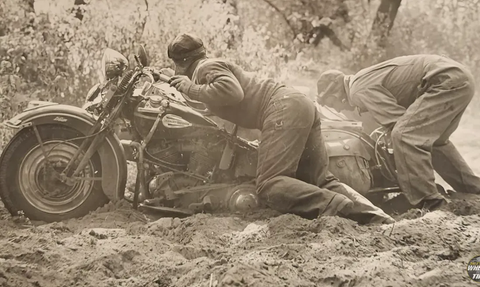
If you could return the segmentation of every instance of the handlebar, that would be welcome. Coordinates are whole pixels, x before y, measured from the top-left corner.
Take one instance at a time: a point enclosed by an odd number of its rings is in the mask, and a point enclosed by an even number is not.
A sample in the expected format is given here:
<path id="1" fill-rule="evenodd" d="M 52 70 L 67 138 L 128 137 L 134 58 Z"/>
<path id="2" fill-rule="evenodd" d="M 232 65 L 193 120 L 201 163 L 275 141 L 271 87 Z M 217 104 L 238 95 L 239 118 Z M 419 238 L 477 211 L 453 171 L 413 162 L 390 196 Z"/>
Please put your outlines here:
<path id="1" fill-rule="evenodd" d="M 182 93 L 180 93 L 181 97 L 185 100 L 185 104 L 194 110 L 203 114 L 208 113 L 208 109 L 205 106 L 205 104 L 199 101 L 194 100 L 190 98 L 186 95 Z M 172 78 L 164 74 L 158 73 L 160 72 L 155 72 L 156 76 L 158 76 L 158 80 L 168 83 L 171 79 Z M 148 76 L 152 79 L 152 83 L 154 82 L 153 78 L 153 73 L 151 69 L 144 69 L 143 74 Z M 191 105 L 200 105 L 204 107 L 204 109 L 197 108 Z"/>
<path id="2" fill-rule="evenodd" d="M 168 83 L 169 82 L 171 78 L 163 74 L 159 74 L 159 78 L 160 80 Z"/>

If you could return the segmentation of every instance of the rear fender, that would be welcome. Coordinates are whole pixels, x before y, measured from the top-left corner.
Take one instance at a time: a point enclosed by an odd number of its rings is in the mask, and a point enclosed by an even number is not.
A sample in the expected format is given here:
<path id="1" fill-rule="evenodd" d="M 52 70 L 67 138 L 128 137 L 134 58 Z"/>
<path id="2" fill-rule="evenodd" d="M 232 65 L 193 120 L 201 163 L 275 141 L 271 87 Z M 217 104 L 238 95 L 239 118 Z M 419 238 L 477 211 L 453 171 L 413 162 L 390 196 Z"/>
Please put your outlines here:
<path id="1" fill-rule="evenodd" d="M 96 119 L 81 108 L 73 106 L 39 101 L 34 101 L 29 103 L 27 109 L 4 123 L 8 127 L 16 129 L 23 129 L 33 125 L 55 124 L 68 126 L 77 130 L 84 135 L 88 134 Z M 115 202 L 123 198 L 124 194 L 127 176 L 127 164 L 123 147 L 118 138 L 114 133 L 110 133 L 102 144 L 98 150 L 100 156 L 102 168 L 102 185 L 104 193 L 111 201 Z"/>

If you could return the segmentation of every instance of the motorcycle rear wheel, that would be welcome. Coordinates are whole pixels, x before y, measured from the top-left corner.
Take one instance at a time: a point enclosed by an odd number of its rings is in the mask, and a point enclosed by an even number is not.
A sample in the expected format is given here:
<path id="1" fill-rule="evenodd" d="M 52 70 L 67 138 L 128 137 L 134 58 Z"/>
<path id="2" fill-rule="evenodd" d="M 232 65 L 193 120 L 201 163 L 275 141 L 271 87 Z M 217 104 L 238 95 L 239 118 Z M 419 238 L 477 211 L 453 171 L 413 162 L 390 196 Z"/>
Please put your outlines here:
<path id="1" fill-rule="evenodd" d="M 108 199 L 103 192 L 101 181 L 85 180 L 76 181 L 71 187 L 54 177 L 52 171 L 47 168 L 45 156 L 32 128 L 21 130 L 14 138 L 8 147 L 0 164 L 0 193 L 6 207 L 12 215 L 16 215 L 19 211 L 23 211 L 24 215 L 32 220 L 51 222 L 84 216 L 90 212 L 108 203 Z M 44 125 L 37 128 L 45 148 L 48 154 L 48 159 L 55 170 L 60 171 L 65 167 L 69 160 L 78 149 L 82 140 L 63 142 L 66 140 L 82 136 L 79 132 L 72 128 L 60 125 Z M 95 153 L 79 176 L 100 178 L 102 174 L 100 156 Z"/>

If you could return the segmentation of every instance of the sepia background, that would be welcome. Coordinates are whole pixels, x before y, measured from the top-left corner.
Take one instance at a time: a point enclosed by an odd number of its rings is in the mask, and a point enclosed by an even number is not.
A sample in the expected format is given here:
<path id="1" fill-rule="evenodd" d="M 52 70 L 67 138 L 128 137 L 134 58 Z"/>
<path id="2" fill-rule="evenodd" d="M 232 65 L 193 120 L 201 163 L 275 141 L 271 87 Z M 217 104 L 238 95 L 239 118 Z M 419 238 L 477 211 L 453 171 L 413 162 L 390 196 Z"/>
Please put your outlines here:
<path id="1" fill-rule="evenodd" d="M 145 44 L 155 67 L 172 67 L 165 50 L 170 40 L 180 32 L 195 33 L 203 39 L 211 57 L 225 57 L 262 77 L 273 77 L 288 84 L 307 87 L 309 96 L 315 97 L 315 82 L 321 72 L 333 68 L 352 73 L 387 58 L 408 54 L 431 53 L 446 55 L 468 66 L 479 82 L 480 75 L 480 0 L 296 0 L 0 0 L 0 123 L 21 111 L 29 100 L 47 100 L 81 106 L 89 88 L 98 81 L 101 57 L 106 47 L 117 50 L 130 59 L 138 44 Z M 404 216 L 394 225 L 366 227 L 338 217 L 308 221 L 292 215 L 273 217 L 216 217 L 208 215 L 196 215 L 184 220 L 167 218 L 151 222 L 127 205 L 109 205 L 81 219 L 26 228 L 11 221 L 4 210 L 0 208 L 0 286 L 337 286 L 472 286 L 465 270 L 469 258 L 480 254 L 479 202 L 466 199 L 449 212 L 437 211 L 425 215 L 417 210 Z M 480 173 L 480 101 L 476 95 L 452 139 L 476 173 Z M 0 124 L 0 151 L 12 134 Z"/>

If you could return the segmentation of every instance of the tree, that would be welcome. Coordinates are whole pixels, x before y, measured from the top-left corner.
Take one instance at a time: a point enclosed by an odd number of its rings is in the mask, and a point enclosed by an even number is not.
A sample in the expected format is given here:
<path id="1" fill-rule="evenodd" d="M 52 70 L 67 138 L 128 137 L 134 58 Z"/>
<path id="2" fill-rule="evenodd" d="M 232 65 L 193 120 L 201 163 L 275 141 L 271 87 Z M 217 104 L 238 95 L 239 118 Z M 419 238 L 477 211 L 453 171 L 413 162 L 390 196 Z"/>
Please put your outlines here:
<path id="1" fill-rule="evenodd" d="M 373 24 L 372 23 L 371 35 L 378 46 L 383 47 L 385 46 L 389 33 L 393 26 L 394 22 L 396 16 L 402 0 L 382 0 L 378 8 Z"/>
<path id="2" fill-rule="evenodd" d="M 34 6 L 34 2 L 36 1 L 32 0 L 22 0 L 21 5 L 23 5 L 24 8 L 26 12 L 32 12 L 34 13 L 35 11 Z"/>
<path id="3" fill-rule="evenodd" d="M 334 31 L 331 27 L 332 25 L 332 20 L 327 17 L 319 20 L 321 21 L 316 21 L 315 25 L 308 34 L 308 39 L 313 39 L 311 42 L 316 48 L 322 39 L 326 37 L 329 38 L 332 43 L 338 47 L 343 51 L 348 49 L 342 42 Z"/>
<path id="4" fill-rule="evenodd" d="M 76 14 L 73 16 L 75 17 L 81 21 L 83 20 L 84 14 L 84 5 L 86 5 L 89 3 L 84 0 L 75 0 L 74 2 L 74 6 L 71 10 L 71 14 L 72 13 Z"/>
<path id="5" fill-rule="evenodd" d="M 278 0 L 262 0 L 269 6 L 283 19 L 294 39 L 317 46 L 323 38 L 327 37 L 331 40 L 333 44 L 343 50 L 346 48 L 332 28 L 332 24 L 335 19 L 343 19 L 344 23 L 349 22 L 348 8 L 344 0 L 302 0 L 298 1 Z"/>

